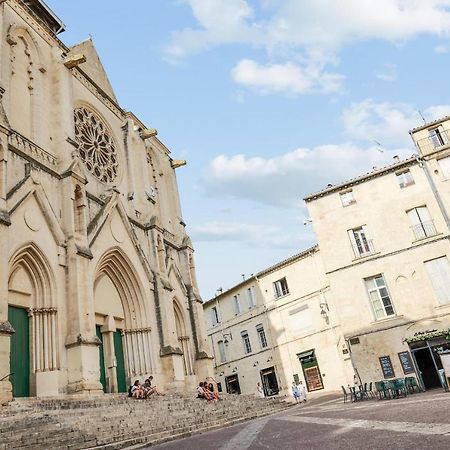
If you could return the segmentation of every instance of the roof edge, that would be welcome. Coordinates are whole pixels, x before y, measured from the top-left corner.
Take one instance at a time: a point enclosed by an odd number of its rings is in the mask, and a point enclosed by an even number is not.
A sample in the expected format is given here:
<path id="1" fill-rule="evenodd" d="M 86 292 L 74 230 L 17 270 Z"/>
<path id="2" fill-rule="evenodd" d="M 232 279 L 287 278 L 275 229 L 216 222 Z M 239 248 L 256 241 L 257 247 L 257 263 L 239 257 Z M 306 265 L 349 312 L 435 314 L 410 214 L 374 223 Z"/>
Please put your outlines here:
<path id="1" fill-rule="evenodd" d="M 379 177 L 399 169 L 403 167 L 412 165 L 417 164 L 417 159 L 418 155 L 414 154 L 411 157 L 373 171 L 348 180 L 329 187 L 311 194 L 303 198 L 304 202 L 309 202 L 321 197 L 331 194 L 336 192 L 362 183 L 370 179 Z"/>

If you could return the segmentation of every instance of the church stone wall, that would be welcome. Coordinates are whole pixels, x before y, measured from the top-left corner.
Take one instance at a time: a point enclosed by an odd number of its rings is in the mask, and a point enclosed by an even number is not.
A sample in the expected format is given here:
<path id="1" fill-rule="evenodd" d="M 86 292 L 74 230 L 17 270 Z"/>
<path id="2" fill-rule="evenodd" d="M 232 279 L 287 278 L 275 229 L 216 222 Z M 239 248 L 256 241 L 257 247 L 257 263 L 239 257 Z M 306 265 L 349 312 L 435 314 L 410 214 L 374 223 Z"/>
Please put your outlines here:
<path id="1" fill-rule="evenodd" d="M 135 116 L 119 106 L 91 39 L 71 48 L 66 47 L 46 24 L 48 17 L 37 17 L 19 0 L 0 1 L 0 194 L 0 380 L 0 401 L 6 401 L 13 395 L 56 395 L 68 393 L 94 393 L 123 391 L 129 382 L 153 374 L 158 385 L 165 389 L 190 390 L 198 380 L 211 375 L 211 364 L 203 322 L 201 298 L 196 283 L 192 244 L 185 231 L 178 194 L 175 170 L 178 166 L 163 143 Z M 23 362 L 18 359 L 19 344 L 30 354 Z"/>

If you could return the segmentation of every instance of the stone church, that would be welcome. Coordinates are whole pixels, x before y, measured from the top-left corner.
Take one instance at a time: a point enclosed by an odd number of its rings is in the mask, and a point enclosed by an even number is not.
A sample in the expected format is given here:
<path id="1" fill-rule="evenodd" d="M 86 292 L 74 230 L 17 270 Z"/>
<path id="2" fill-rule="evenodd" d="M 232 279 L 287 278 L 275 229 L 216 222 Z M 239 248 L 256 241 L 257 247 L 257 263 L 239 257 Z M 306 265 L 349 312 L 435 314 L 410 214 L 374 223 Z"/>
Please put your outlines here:
<path id="1" fill-rule="evenodd" d="M 65 25 L 41 0 L 0 0 L 0 381 L 0 402 L 15 396 L 53 396 L 76 393 L 125 392 L 130 381 L 153 375 L 157 385 L 166 390 L 190 391 L 196 383 L 212 374 L 212 362 L 209 356 L 201 300 L 196 282 L 193 249 L 182 219 L 175 172 L 185 162 L 172 158 L 168 149 L 157 137 L 157 130 L 146 127 L 136 116 L 119 105 L 91 39 L 69 48 L 58 37 Z"/>

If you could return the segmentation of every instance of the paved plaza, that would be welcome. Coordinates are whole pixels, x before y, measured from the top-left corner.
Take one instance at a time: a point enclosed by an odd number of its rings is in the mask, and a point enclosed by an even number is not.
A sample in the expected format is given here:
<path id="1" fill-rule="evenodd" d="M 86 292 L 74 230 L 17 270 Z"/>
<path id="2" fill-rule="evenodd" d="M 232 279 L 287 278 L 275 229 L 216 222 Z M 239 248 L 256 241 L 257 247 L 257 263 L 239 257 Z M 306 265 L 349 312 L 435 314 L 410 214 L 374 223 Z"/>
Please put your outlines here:
<path id="1" fill-rule="evenodd" d="M 439 390 L 412 395 L 405 398 L 393 400 L 372 400 L 355 403 L 343 403 L 341 398 L 322 397 L 304 405 L 295 406 L 284 412 L 223 429 L 160 445 L 151 448 L 161 450 L 199 449 L 206 450 L 213 449 L 228 450 L 241 449 L 304 449 L 317 450 L 322 449 L 344 450 L 368 449 L 372 450 L 399 449 L 450 449 L 450 394 Z"/>

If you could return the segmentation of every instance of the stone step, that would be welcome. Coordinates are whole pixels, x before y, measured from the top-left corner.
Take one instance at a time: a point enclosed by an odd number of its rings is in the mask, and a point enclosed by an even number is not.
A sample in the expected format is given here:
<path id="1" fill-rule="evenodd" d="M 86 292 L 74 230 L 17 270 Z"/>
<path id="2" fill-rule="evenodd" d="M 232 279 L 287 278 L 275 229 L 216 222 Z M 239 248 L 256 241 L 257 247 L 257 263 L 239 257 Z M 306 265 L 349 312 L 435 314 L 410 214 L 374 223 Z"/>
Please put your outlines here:
<path id="1" fill-rule="evenodd" d="M 285 409 L 288 405 L 281 399 L 258 399 L 253 396 L 244 396 L 224 395 L 223 400 L 216 403 L 210 403 L 188 396 L 164 396 L 141 400 L 132 399 L 122 396 L 105 397 L 88 398 L 39 399 L 21 399 L 0 410 L 0 450 L 34 450 L 42 448 L 61 449 L 121 448 L 165 441 L 176 436 L 183 436 L 260 416 L 274 413 Z"/>

